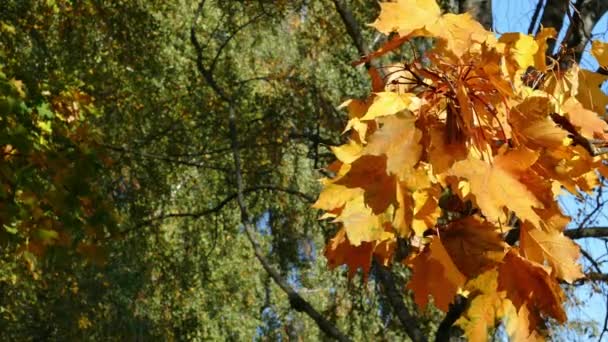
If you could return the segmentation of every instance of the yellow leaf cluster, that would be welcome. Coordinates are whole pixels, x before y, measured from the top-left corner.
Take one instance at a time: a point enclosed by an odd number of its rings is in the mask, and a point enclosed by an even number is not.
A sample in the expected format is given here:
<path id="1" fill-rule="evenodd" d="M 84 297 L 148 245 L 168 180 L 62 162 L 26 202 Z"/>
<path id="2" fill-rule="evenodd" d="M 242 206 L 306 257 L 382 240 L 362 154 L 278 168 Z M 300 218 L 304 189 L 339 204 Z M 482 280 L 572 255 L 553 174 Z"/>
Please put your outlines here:
<path id="1" fill-rule="evenodd" d="M 436 307 L 446 311 L 457 294 L 468 293 L 470 306 L 458 322 L 472 341 L 484 340 L 496 321 L 504 318 L 508 334 L 515 340 L 533 340 L 543 338 L 536 330 L 543 317 L 550 316 L 563 323 L 566 319 L 559 281 L 572 282 L 583 277 L 578 261 L 580 248 L 562 233 L 570 219 L 560 212 L 555 197 L 562 188 L 574 193 L 592 190 L 598 181 L 598 170 L 604 170 L 602 148 L 608 146 L 608 125 L 602 118 L 608 99 L 599 88 L 606 76 L 582 70 L 575 63 L 568 70 L 552 71 L 561 64 L 547 55 L 547 40 L 557 34 L 553 28 L 544 28 L 535 36 L 518 33 L 505 33 L 498 39 L 468 15 L 443 14 L 434 0 L 398 0 L 381 4 L 381 13 L 372 26 L 384 34 L 396 33 L 384 46 L 357 62 L 362 63 L 390 53 L 417 36 L 435 37 L 435 45 L 424 54 L 387 67 L 387 76 L 372 68 L 373 91 L 367 99 L 345 101 L 350 119 L 344 133 L 350 133 L 350 141 L 332 149 L 338 160 L 332 167 L 336 177 L 322 180 L 324 188 L 314 206 L 342 227 L 325 250 L 330 266 L 348 265 L 351 277 L 361 268 L 365 277 L 374 258 L 384 264 L 403 262 L 411 267 L 413 275 L 407 287 L 413 291 L 416 303 L 423 308 L 431 296 Z M 608 66 L 608 49 L 605 43 L 594 42 L 592 52 L 602 67 Z M 395 261 L 397 240 L 410 242 L 410 255 Z M 514 233 L 519 244 L 513 244 Z"/>

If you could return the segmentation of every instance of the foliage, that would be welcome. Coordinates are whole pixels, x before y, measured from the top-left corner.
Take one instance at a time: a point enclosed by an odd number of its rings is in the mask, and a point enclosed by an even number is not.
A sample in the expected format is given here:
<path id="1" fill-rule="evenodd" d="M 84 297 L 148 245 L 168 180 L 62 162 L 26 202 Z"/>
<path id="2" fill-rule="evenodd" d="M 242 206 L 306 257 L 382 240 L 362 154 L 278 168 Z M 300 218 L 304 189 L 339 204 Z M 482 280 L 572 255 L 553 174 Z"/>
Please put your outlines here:
<path id="1" fill-rule="evenodd" d="M 506 33 L 497 38 L 467 14 L 443 14 L 434 0 L 381 3 L 382 10 L 373 27 L 391 37 L 384 46 L 358 62 L 375 62 L 380 57 L 411 44 L 415 37 L 432 37 L 435 45 L 413 58 L 371 70 L 370 75 L 377 75 L 371 95 L 363 100 L 350 100 L 345 103 L 350 119 L 346 129 L 351 131 L 349 143 L 333 148 L 337 160 L 327 168 L 336 175 L 323 181 L 324 189 L 314 206 L 327 212 L 324 216 L 340 224 L 340 230 L 327 245 L 325 253 L 331 267 L 347 264 L 351 275 L 359 268 L 368 273 L 373 258 L 386 266 L 394 261 L 408 264 L 414 274 L 406 287 L 413 290 L 416 303 L 424 309 L 430 295 L 438 309 L 448 312 L 456 296 L 465 296 L 469 303 L 464 314 L 457 322 L 472 341 L 485 340 L 499 318 L 505 320 L 507 333 L 515 340 L 542 340 L 545 318 L 550 317 L 561 323 L 567 321 L 563 305 L 565 297 L 559 281 L 570 283 L 584 276 L 578 261 L 580 247 L 562 234 L 569 220 L 560 210 L 555 199 L 564 189 L 575 195 L 580 191 L 591 192 L 608 173 L 603 160 L 608 142 L 608 124 L 601 119 L 608 99 L 598 87 L 606 76 L 580 69 L 576 62 L 564 67 L 565 52 L 554 56 L 547 53 L 547 40 L 555 38 L 555 29 L 545 27 L 535 36 L 518 33 Z M 608 66 L 606 43 L 594 42 L 592 52 L 603 67 Z M 408 253 L 397 256 L 397 246 L 405 241 L 409 247 Z"/>
<path id="2" fill-rule="evenodd" d="M 112 233 L 111 228 L 114 220 L 105 184 L 97 179 L 97 174 L 104 162 L 109 163 L 110 159 L 97 152 L 96 133 L 88 128 L 85 117 L 95 115 L 89 95 L 74 89 L 67 90 L 53 96 L 47 91 L 47 101 L 28 102 L 23 84 L 0 73 L 0 85 L 2 92 L 0 99 L 2 128 L 0 145 L 2 149 L 2 162 L 0 192 L 2 203 L 0 214 L 1 231 L 0 238 L 5 242 L 12 242 L 30 265 L 30 270 L 35 271 L 36 258 L 42 255 L 49 246 L 76 246 L 81 253 L 93 257 L 100 257 L 96 251 L 95 243 Z"/>
<path id="3" fill-rule="evenodd" d="M 241 223 L 227 107 L 199 73 L 191 32 L 201 41 L 203 63 L 219 86 L 229 94 L 239 118 L 236 134 L 242 161 L 243 195 L 261 252 L 278 274 L 330 323 L 353 340 L 408 340 L 394 302 L 414 313 L 410 319 L 424 337 L 435 334 L 445 315 L 432 305 L 415 312 L 416 301 L 425 301 L 408 290 L 395 301 L 380 271 L 387 270 L 395 289 L 404 288 L 412 275 L 406 264 L 393 263 L 391 269 L 368 265 L 369 258 L 348 259 L 369 270 L 366 283 L 354 268 L 340 267 L 333 272 L 326 266 L 341 263 L 349 254 L 338 254 L 328 261 L 322 247 L 336 232 L 335 225 L 319 220 L 310 207 L 320 187 L 317 180 L 335 151 L 348 158 L 349 148 L 331 148 L 347 141 L 340 133 L 349 118 L 335 106 L 348 97 L 367 95 L 368 74 L 348 63 L 386 43 L 388 38 L 365 24 L 377 17 L 380 6 L 367 0 L 259 1 L 3 0 L 0 13 L 0 64 L 3 70 L 0 104 L 10 103 L 10 110 L 0 112 L 0 184 L 3 194 L 32 193 L 35 197 L 0 199 L 0 219 L 10 230 L 0 227 L 0 340 L 194 340 L 328 340 L 328 336 L 278 287 L 256 259 Z M 382 57 L 384 61 L 412 60 L 434 46 L 433 37 L 418 37 Z M 410 225 L 420 232 L 435 219 L 432 205 L 417 209 Z M 413 137 L 405 147 L 423 146 L 426 138 L 415 123 L 416 129 L 386 131 L 387 139 L 392 135 Z M 387 153 L 397 157 L 401 145 L 374 141 L 372 162 Z M 371 145 L 375 119 L 349 122 Z M 466 206 L 450 214 L 475 209 L 447 194 L 429 194 L 446 206 Z M 396 88 L 409 89 L 395 82 L 390 90 L 377 92 L 388 103 L 395 100 Z M 405 238 L 387 245 L 387 260 L 394 245 L 396 253 L 407 253 Z M 354 100 L 345 105 L 353 112 L 365 111 L 370 103 Z M 345 187 L 322 195 L 338 202 Z M 386 189 L 382 183 L 372 191 L 379 200 Z M 421 100 L 402 97 L 404 107 Z M 365 204 L 365 197 L 349 210 L 353 213 Z M 491 292 L 479 284 L 490 295 L 476 300 L 492 303 Z M 407 157 L 390 165 L 415 162 Z M 355 137 L 350 150 L 362 148 Z M 450 159 L 439 158 L 448 171 Z M 435 25 L 438 29 L 450 24 L 443 20 Z M 376 115 L 382 115 L 383 107 L 376 105 Z M 194 21 L 202 2 L 200 20 Z M 362 252 L 371 245 L 361 241 Z M 455 1 L 442 1 L 453 9 Z M 445 244 L 448 253 L 457 247 Z"/>

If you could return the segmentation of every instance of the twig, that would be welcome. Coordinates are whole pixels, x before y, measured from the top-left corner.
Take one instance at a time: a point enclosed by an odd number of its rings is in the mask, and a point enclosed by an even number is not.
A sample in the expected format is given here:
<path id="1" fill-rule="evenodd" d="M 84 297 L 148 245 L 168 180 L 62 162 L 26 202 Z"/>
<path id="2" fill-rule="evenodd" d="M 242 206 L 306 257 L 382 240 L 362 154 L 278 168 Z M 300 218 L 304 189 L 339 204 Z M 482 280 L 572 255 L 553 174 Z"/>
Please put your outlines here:
<path id="1" fill-rule="evenodd" d="M 211 208 L 196 212 L 181 212 L 165 214 L 154 217 L 144 221 L 136 226 L 139 227 L 147 225 L 157 221 L 173 218 L 191 218 L 195 219 L 216 213 L 223 209 L 227 204 L 236 199 L 238 193 L 233 193 L 225 198 L 217 204 Z M 253 193 L 259 191 L 274 191 L 287 193 L 302 198 L 308 203 L 314 203 L 315 199 L 309 195 L 296 190 L 274 186 L 255 186 L 243 189 L 243 194 Z"/>

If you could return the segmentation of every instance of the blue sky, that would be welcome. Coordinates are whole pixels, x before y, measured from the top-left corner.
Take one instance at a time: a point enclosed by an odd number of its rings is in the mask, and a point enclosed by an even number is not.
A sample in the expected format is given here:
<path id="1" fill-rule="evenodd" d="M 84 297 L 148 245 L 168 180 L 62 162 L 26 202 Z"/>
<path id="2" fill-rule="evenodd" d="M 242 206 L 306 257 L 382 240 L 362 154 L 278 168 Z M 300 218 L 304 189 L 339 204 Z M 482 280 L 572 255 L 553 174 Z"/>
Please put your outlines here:
<path id="1" fill-rule="evenodd" d="M 539 1 L 536 0 L 496 0 L 492 1 L 493 9 L 494 30 L 499 34 L 509 32 L 527 32 L 535 7 Z M 584 303 L 580 307 L 570 309 L 568 313 L 570 318 L 596 321 L 601 331 L 604 317 L 606 313 L 607 304 L 604 296 L 596 291 L 588 284 L 577 289 L 576 294 L 577 299 Z M 575 216 L 577 212 L 587 213 L 590 209 L 588 204 L 577 202 L 573 196 L 561 196 L 560 203 L 565 213 Z M 607 248 L 602 240 L 595 239 L 585 239 L 576 241 L 594 257 L 599 258 L 606 252 Z M 608 42 L 608 17 L 604 16 L 596 25 L 592 32 L 592 38 Z M 586 52 L 582 57 L 581 66 L 586 69 L 595 70 L 598 66 L 597 61 Z M 604 212 L 599 214 L 594 225 L 608 226 L 608 214 Z M 564 332 L 564 337 L 570 340 L 576 338 Z M 570 226 L 572 228 L 577 227 L 578 222 L 574 219 Z M 585 337 L 579 337 L 575 340 L 585 341 Z M 564 37 L 564 32 L 560 32 L 560 38 Z M 608 272 L 608 267 L 604 267 L 604 272 Z M 604 340 L 608 341 L 608 336 L 604 335 Z M 604 90 L 608 88 L 605 83 Z"/>

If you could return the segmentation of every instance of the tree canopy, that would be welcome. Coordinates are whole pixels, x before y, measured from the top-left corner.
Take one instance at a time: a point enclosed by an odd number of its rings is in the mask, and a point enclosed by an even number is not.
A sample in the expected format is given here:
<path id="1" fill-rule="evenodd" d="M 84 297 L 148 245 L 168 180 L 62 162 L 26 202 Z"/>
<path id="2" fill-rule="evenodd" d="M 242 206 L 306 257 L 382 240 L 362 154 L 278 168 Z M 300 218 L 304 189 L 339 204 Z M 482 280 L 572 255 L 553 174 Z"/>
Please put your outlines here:
<path id="1" fill-rule="evenodd" d="M 565 327 L 581 336 L 602 337 L 606 326 L 566 315 L 568 306 L 577 306 L 576 288 L 589 285 L 606 294 L 604 261 L 575 243 L 578 239 L 608 237 L 608 229 L 596 224 L 604 206 L 608 125 L 605 121 L 606 96 L 601 89 L 608 65 L 607 45 L 588 34 L 607 9 L 602 1 L 539 1 L 528 32 L 493 34 L 489 1 L 402 0 L 377 4 L 366 1 L 188 1 L 6 0 L 0 12 L 0 244 L 0 338 L 10 340 L 326 340 L 445 340 L 462 335 L 474 342 L 508 335 L 512 340 L 543 339 Z M 581 229 L 566 228 L 569 220 L 556 200 L 566 190 L 591 207 L 573 217 Z M 601 68 L 587 71 L 578 65 L 587 46 Z M 557 41 L 560 28 L 568 32 Z"/>

